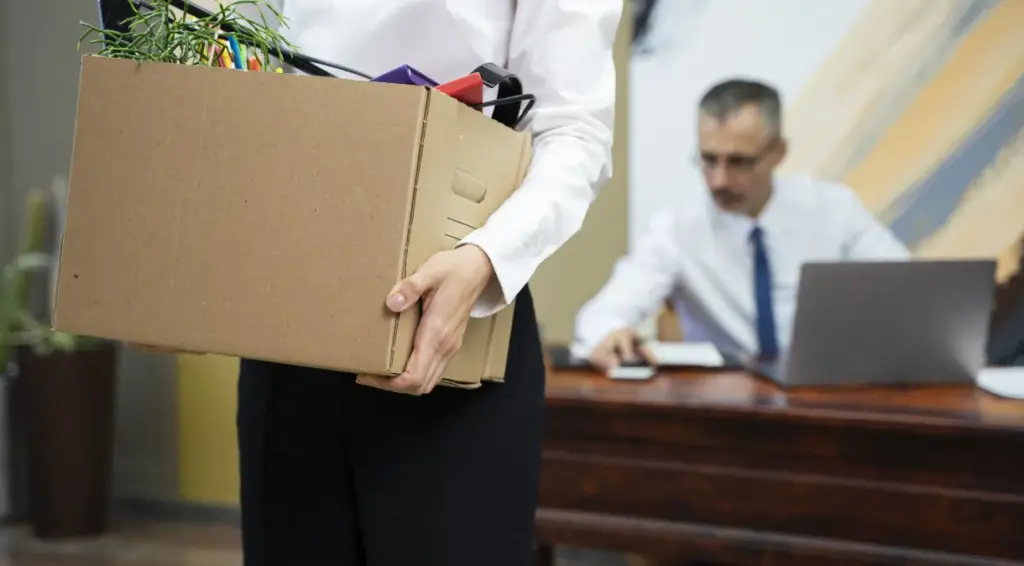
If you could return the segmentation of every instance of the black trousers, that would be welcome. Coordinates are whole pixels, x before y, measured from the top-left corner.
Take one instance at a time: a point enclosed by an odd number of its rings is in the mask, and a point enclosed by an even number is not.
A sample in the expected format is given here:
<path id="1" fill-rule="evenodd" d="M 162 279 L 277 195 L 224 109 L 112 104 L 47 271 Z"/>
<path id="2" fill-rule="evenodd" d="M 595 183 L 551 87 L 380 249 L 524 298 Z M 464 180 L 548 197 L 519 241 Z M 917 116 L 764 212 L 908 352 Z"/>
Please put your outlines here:
<path id="1" fill-rule="evenodd" d="M 242 360 L 239 383 L 238 435 L 240 455 L 244 566 L 524 566 L 530 562 L 539 478 L 544 396 L 544 369 L 532 299 L 525 289 L 516 302 L 505 384 L 488 383 L 473 391 L 441 387 L 419 398 L 357 385 L 350 374 L 248 360 Z"/>

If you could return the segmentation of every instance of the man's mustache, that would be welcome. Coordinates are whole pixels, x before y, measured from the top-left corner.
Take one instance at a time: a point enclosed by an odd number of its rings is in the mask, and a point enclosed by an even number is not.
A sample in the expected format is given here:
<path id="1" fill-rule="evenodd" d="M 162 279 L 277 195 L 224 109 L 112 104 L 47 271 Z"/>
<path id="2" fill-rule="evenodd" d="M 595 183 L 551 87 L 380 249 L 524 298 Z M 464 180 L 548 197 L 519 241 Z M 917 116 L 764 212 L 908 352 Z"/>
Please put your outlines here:
<path id="1" fill-rule="evenodd" d="M 712 195 L 717 201 L 728 203 L 738 202 L 743 199 L 743 195 L 729 188 L 721 188 L 712 190 Z"/>

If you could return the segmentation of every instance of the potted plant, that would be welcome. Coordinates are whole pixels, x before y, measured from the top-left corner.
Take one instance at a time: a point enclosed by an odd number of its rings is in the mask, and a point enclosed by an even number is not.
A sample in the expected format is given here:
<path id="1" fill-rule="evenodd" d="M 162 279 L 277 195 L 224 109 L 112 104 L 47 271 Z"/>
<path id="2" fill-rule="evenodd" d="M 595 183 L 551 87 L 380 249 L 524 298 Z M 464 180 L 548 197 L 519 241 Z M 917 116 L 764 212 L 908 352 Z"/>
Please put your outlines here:
<path id="1" fill-rule="evenodd" d="M 30 255 L 38 252 L 43 248 L 45 201 L 41 190 L 35 189 L 29 193 L 25 206 L 25 223 L 24 234 L 19 243 L 18 257 L 7 266 L 0 265 L 0 376 L 3 422 L 2 444 L 3 448 L 3 513 L 4 523 L 20 522 L 28 516 L 28 482 L 26 433 L 23 413 L 23 389 L 17 379 L 17 367 L 14 360 L 13 334 L 16 330 L 16 314 L 29 308 L 29 273 L 33 259 Z"/>
<path id="2" fill-rule="evenodd" d="M 13 358 L 17 374 L 19 415 L 26 432 L 29 485 L 29 514 L 35 536 L 50 538 L 92 535 L 105 531 L 109 520 L 110 490 L 113 449 L 117 357 L 114 343 L 53 331 L 49 324 L 57 271 L 57 255 L 41 251 L 46 213 L 39 191 L 32 191 L 26 206 L 26 226 L 21 253 L 0 273 L 0 360 Z M 61 179 L 55 179 L 52 193 L 58 229 L 52 231 L 57 248 L 61 239 L 66 183 Z M 48 287 L 41 316 L 32 310 L 32 290 Z M 32 285 L 48 281 L 48 286 Z"/>

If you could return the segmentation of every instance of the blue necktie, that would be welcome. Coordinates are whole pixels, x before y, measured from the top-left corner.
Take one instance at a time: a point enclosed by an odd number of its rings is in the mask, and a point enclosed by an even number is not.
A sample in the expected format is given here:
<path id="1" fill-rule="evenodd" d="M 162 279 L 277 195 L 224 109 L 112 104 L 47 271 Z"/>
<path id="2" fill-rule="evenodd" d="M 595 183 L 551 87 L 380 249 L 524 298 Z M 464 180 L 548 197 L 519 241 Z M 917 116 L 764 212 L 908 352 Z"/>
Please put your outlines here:
<path id="1" fill-rule="evenodd" d="M 760 227 L 755 227 L 750 234 L 750 239 L 753 246 L 754 258 L 754 282 L 756 309 L 756 318 L 757 332 L 761 358 L 768 359 L 778 357 L 778 345 L 772 299 L 772 283 L 770 265 L 764 244 L 763 233 Z"/>

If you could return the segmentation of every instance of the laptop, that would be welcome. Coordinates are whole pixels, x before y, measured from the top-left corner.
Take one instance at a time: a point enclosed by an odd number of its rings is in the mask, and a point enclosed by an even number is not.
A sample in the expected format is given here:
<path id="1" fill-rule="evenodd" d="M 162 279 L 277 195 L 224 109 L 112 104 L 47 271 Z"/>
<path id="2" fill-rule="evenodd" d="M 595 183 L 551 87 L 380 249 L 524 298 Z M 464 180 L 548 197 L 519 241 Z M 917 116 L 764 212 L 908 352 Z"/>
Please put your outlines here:
<path id="1" fill-rule="evenodd" d="M 778 360 L 752 362 L 750 369 L 773 380 L 783 387 L 839 385 L 888 385 L 972 383 L 986 362 L 986 344 L 994 299 L 996 262 L 992 260 L 916 260 L 905 262 L 863 262 L 807 263 L 802 267 L 791 349 Z"/>

